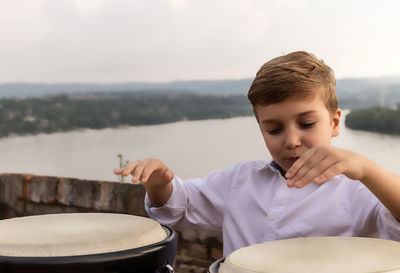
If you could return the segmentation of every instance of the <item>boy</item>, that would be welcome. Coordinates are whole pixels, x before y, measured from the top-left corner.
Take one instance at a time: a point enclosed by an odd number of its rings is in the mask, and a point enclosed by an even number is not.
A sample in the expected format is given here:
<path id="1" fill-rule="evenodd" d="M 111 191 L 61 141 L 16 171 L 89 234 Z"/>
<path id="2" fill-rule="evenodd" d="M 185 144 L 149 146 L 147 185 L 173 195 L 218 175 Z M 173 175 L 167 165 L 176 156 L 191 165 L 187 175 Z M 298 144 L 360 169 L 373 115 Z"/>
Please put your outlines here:
<path id="1" fill-rule="evenodd" d="M 241 162 L 225 170 L 212 173 L 204 179 L 192 179 L 184 182 L 176 176 L 158 159 L 148 159 L 130 164 L 126 167 L 115 171 L 116 174 L 133 175 L 132 182 L 141 181 L 146 187 L 146 208 L 150 216 L 166 225 L 194 226 L 223 230 L 224 256 L 241 247 L 272 240 L 313 236 L 359 236 L 378 237 L 400 241 L 400 224 L 396 219 L 400 219 L 400 177 L 384 169 L 361 155 L 330 146 L 331 138 L 338 135 L 341 112 L 338 108 L 333 71 L 313 55 L 306 52 L 294 52 L 274 59 L 264 64 L 258 72 L 250 88 L 248 95 L 268 150 L 274 159 L 270 162 L 259 161 Z"/>

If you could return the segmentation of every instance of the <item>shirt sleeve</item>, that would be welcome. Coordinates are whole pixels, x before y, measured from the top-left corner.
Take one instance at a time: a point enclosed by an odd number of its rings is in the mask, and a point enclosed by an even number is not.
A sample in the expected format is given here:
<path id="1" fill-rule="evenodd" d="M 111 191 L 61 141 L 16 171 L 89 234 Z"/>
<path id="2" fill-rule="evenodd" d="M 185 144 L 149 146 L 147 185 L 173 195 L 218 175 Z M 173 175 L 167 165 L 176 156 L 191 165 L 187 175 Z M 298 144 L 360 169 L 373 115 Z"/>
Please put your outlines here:
<path id="1" fill-rule="evenodd" d="M 151 218 L 167 226 L 194 227 L 194 226 L 206 229 L 221 229 L 222 227 L 225 197 L 225 185 L 229 171 L 217 171 L 209 175 L 204 179 L 193 179 L 182 181 L 179 177 L 175 176 L 172 181 L 173 191 L 168 201 L 162 207 L 152 207 L 148 198 L 147 193 L 145 199 L 145 207 L 147 212 Z"/>
<path id="2" fill-rule="evenodd" d="M 163 206 L 159 207 L 152 207 L 146 191 L 145 200 L 145 208 L 150 218 L 151 218 L 165 225 L 170 226 L 174 226 L 183 216 L 188 202 L 188 198 L 187 194 L 183 185 L 183 181 L 179 177 L 175 176 L 171 182 L 173 187 L 172 194 L 168 200 Z"/>
<path id="3" fill-rule="evenodd" d="M 354 181 L 352 182 L 359 184 L 355 186 L 350 198 L 350 218 L 352 222 L 354 232 L 355 232 L 354 236 L 358 236 L 373 237 L 398 241 L 400 241 L 400 224 L 387 208 L 382 204 L 374 194 L 359 181 Z"/>
<path id="4" fill-rule="evenodd" d="M 378 225 L 378 229 L 383 231 L 382 234 L 381 238 L 386 239 L 394 240 L 396 241 L 400 241 L 400 223 L 391 213 L 388 209 L 381 204 L 381 209 L 380 209 Z"/>

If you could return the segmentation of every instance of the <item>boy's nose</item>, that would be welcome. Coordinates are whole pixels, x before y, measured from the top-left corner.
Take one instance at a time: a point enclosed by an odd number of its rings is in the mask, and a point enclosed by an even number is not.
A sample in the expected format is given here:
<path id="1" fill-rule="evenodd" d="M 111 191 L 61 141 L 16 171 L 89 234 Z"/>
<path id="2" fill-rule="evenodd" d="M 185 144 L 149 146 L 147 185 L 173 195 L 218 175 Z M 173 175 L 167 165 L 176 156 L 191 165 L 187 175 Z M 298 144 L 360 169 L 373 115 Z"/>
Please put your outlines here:
<path id="1" fill-rule="evenodd" d="M 288 149 L 293 149 L 301 145 L 301 137 L 299 133 L 294 130 L 288 130 L 285 141 L 285 147 Z"/>

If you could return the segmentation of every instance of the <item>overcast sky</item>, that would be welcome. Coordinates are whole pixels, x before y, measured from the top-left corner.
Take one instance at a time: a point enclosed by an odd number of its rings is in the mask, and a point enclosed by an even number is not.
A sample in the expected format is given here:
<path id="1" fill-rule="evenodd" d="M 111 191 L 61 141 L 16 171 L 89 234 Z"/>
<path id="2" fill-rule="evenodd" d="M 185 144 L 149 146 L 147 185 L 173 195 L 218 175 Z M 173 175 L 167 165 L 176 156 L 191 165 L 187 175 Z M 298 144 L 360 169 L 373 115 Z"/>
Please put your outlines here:
<path id="1" fill-rule="evenodd" d="M 377 77 L 387 75 L 400 75 L 400 1 L 394 0 L 274 0 L 53 0 L 0 0 L 0 82 L 117 82 L 140 81 L 166 81 L 200 79 L 231 79 L 252 78 L 263 63 L 276 56 L 296 50 L 306 50 L 314 53 L 334 69 L 337 77 Z"/>

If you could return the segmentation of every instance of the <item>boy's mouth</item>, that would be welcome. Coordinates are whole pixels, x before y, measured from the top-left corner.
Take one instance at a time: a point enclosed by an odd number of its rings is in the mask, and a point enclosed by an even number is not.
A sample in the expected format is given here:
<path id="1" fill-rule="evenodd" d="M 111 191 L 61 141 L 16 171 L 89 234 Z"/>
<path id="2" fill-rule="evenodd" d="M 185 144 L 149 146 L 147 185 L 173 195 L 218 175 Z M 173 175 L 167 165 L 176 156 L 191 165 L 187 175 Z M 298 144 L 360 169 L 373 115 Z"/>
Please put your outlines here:
<path id="1" fill-rule="evenodd" d="M 290 165 L 293 165 L 300 157 L 299 156 L 297 157 L 289 157 L 285 159 L 292 164 Z"/>

